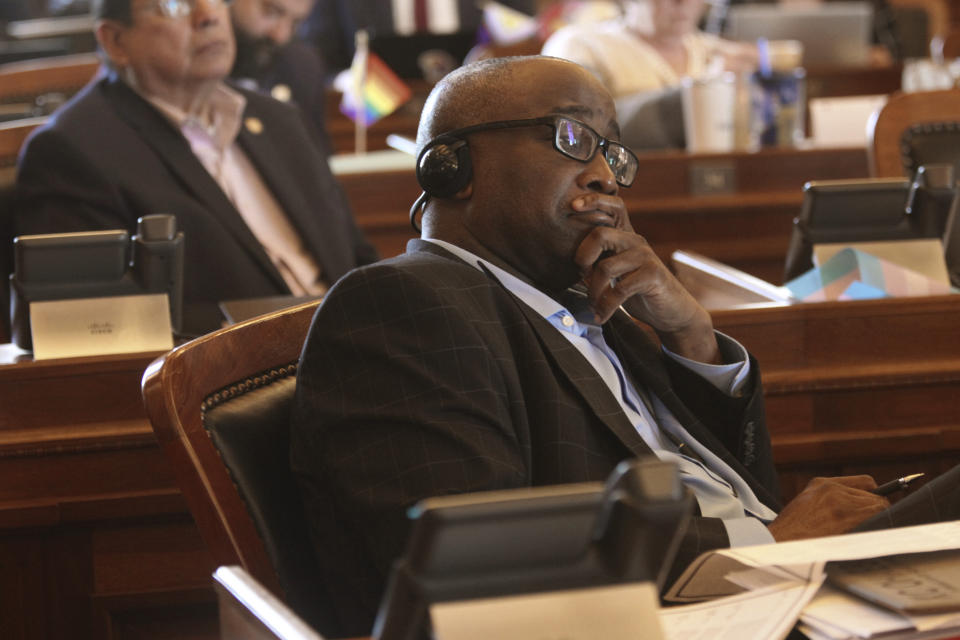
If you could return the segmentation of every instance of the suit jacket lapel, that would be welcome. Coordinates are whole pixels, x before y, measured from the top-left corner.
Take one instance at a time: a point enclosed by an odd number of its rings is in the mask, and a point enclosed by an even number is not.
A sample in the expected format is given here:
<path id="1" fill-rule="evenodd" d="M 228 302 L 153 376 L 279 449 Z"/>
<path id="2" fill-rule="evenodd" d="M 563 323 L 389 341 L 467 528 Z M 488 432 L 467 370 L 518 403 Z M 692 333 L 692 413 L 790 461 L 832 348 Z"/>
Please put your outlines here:
<path id="1" fill-rule="evenodd" d="M 552 359 L 557 367 L 577 390 L 599 418 L 635 456 L 652 455 L 652 452 L 627 417 L 619 403 L 593 367 L 581 354 L 559 331 L 527 305 L 517 300 L 518 306 L 527 318 L 531 326 L 538 336 L 548 357 Z"/>
<path id="2" fill-rule="evenodd" d="M 287 168 L 288 164 L 284 161 L 283 152 L 276 144 L 276 140 L 268 134 L 269 122 L 267 118 L 261 118 L 255 106 L 248 101 L 244 114 L 244 123 L 238 135 L 238 141 L 290 222 L 303 240 L 305 248 L 322 247 L 324 243 L 324 238 L 314 233 L 316 225 L 311 219 L 323 203 L 308 201 L 303 190 L 292 173 Z M 330 265 L 324 263 L 324 251 L 320 251 L 321 256 L 311 252 L 324 274 L 330 274 Z M 258 122 L 263 130 L 248 127 L 247 122 L 253 120 Z"/>
<path id="3" fill-rule="evenodd" d="M 196 157 L 183 135 L 156 109 L 114 76 L 105 81 L 118 114 L 133 128 L 138 131 L 143 140 L 156 151 L 158 156 L 183 185 L 185 189 L 205 206 L 222 225 L 250 254 L 273 279 L 282 290 L 286 289 L 285 283 L 259 242 L 244 222 L 239 213 L 213 178 Z"/>
<path id="4" fill-rule="evenodd" d="M 580 353 L 555 327 L 508 291 L 503 289 L 514 300 L 543 345 L 544 351 L 566 378 L 577 390 L 596 415 L 635 456 L 653 454 L 624 413 L 618 402 L 590 364 Z M 408 242 L 407 251 L 425 251 L 459 261 L 459 259 L 437 245 L 415 239 Z M 488 277 L 498 286 L 502 286 L 494 276 L 488 273 Z"/>
<path id="5" fill-rule="evenodd" d="M 643 332 L 626 313 L 617 313 L 609 323 L 605 333 L 611 346 L 618 355 L 625 369 L 635 378 L 634 383 L 643 386 L 656 396 L 673 414 L 690 435 L 718 456 L 748 483 L 758 499 L 776 509 L 780 501 L 755 480 L 752 474 L 727 448 L 693 413 L 679 398 L 665 367 L 659 365 L 660 352 L 643 354 L 635 348 L 639 342 L 636 335 Z"/>

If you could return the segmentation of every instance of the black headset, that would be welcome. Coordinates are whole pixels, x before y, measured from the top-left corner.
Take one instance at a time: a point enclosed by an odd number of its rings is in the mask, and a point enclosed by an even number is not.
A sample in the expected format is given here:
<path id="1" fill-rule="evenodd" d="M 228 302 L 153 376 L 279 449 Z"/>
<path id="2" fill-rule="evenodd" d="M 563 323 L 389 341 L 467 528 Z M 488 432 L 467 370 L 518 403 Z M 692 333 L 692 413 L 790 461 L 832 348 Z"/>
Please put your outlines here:
<path id="1" fill-rule="evenodd" d="M 420 228 L 416 221 L 416 215 L 431 197 L 444 198 L 451 197 L 466 187 L 472 178 L 472 164 L 467 139 L 455 135 L 443 134 L 428 142 L 418 155 L 415 170 L 417 180 L 423 191 L 410 209 L 410 224 L 419 233 Z"/>
<path id="2" fill-rule="evenodd" d="M 416 166 L 416 178 L 424 191 L 429 197 L 446 198 L 451 197 L 467 186 L 472 177 L 472 164 L 468 144 L 465 138 L 447 134 L 443 134 L 429 141 L 418 155 Z"/>

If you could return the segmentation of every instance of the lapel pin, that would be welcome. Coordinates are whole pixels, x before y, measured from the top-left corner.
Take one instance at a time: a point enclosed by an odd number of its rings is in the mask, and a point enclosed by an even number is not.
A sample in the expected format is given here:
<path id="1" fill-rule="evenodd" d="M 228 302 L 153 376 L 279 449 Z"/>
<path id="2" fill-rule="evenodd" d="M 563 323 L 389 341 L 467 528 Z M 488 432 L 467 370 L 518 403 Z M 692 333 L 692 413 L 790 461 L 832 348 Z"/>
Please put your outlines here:
<path id="1" fill-rule="evenodd" d="M 291 88 L 285 84 L 276 84 L 271 90 L 271 96 L 275 99 L 282 102 L 289 102 L 292 96 Z"/>
<path id="2" fill-rule="evenodd" d="M 255 117 L 247 117 L 244 122 L 246 129 L 251 133 L 255 135 L 260 134 L 263 130 L 263 123 L 259 118 Z"/>

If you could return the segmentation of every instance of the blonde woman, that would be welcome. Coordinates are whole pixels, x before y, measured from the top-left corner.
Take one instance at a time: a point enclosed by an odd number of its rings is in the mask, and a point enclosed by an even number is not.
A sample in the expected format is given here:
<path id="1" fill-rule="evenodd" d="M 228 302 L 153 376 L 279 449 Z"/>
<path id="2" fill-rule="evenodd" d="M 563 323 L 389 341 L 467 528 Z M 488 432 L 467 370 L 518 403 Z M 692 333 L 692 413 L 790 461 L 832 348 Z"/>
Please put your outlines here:
<path id="1" fill-rule="evenodd" d="M 603 82 L 615 98 L 642 92 L 656 91 L 679 85 L 681 78 L 686 76 L 697 78 L 724 70 L 743 71 L 751 70 L 756 66 L 757 54 L 753 45 L 729 41 L 700 31 L 697 26 L 704 9 L 704 0 L 620 0 L 621 14 L 617 19 L 598 23 L 570 25 L 559 30 L 548 39 L 542 50 L 542 54 L 568 59 L 587 67 Z"/>

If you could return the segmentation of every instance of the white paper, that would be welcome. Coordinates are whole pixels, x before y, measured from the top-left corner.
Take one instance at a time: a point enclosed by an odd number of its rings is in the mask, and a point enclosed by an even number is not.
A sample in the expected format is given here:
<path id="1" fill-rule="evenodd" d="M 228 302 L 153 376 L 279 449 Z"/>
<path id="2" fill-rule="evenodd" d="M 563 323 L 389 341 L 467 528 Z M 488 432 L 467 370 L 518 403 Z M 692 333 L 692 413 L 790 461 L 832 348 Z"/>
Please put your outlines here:
<path id="1" fill-rule="evenodd" d="M 801 628 L 812 640 L 881 637 L 887 640 L 906 638 L 917 640 L 928 635 L 942 638 L 945 629 L 950 636 L 960 632 L 960 613 L 909 616 L 877 607 L 854 596 L 828 586 L 823 586 L 801 615 Z"/>
<path id="2" fill-rule="evenodd" d="M 787 542 L 725 549 L 706 553 L 695 560 L 670 589 L 666 596 L 668 600 L 688 601 L 724 595 L 740 589 L 725 579 L 725 575 L 753 567 L 776 567 L 804 580 L 815 580 L 826 562 L 870 558 L 908 553 L 929 552 L 960 548 L 960 521 L 947 522 L 869 532 L 847 534 Z"/>
<path id="3" fill-rule="evenodd" d="M 868 141 L 867 134 L 867 124 L 872 114 L 883 106 L 887 99 L 887 95 L 868 95 L 821 98 L 814 98 L 809 101 L 811 131 L 815 147 L 866 147 Z"/>
<path id="4" fill-rule="evenodd" d="M 821 583 L 794 583 L 781 584 L 703 603 L 666 608 L 661 611 L 660 619 L 667 640 L 780 640 L 789 633 L 801 611 L 814 595 Z"/>
<path id="5" fill-rule="evenodd" d="M 829 625 L 814 627 L 801 622 L 796 627 L 810 640 L 853 640 L 851 635 L 838 629 L 832 628 Z"/>
<path id="6" fill-rule="evenodd" d="M 820 628 L 824 621 L 831 627 L 842 629 L 850 635 L 867 638 L 880 634 L 898 631 L 912 630 L 914 626 L 907 618 L 894 612 L 879 608 L 865 601 L 828 586 L 823 586 L 820 591 L 806 607 L 801 617 L 804 623 Z"/>
<path id="7" fill-rule="evenodd" d="M 439 640 L 525 640 L 532 639 L 595 640 L 599 633 L 606 640 L 662 640 L 658 619 L 658 592 L 653 583 L 633 583 L 621 585 L 434 604 L 430 608 L 435 637 Z"/>
<path id="8" fill-rule="evenodd" d="M 902 554 L 938 551 L 960 548 L 960 520 L 939 523 L 858 533 L 854 533 L 795 541 L 725 549 L 717 552 L 736 559 L 749 566 L 788 565 L 801 565 L 807 563 L 862 559 Z"/>
<path id="9" fill-rule="evenodd" d="M 37 302 L 30 303 L 30 316 L 34 359 L 40 359 L 169 350 L 173 345 L 167 294 L 138 295 Z"/>
<path id="10" fill-rule="evenodd" d="M 779 572 L 770 570 L 771 568 L 753 568 L 734 572 L 725 576 L 726 580 L 746 590 L 756 590 L 771 587 L 779 584 L 785 581 L 795 581 L 791 578 L 788 578 Z"/>

